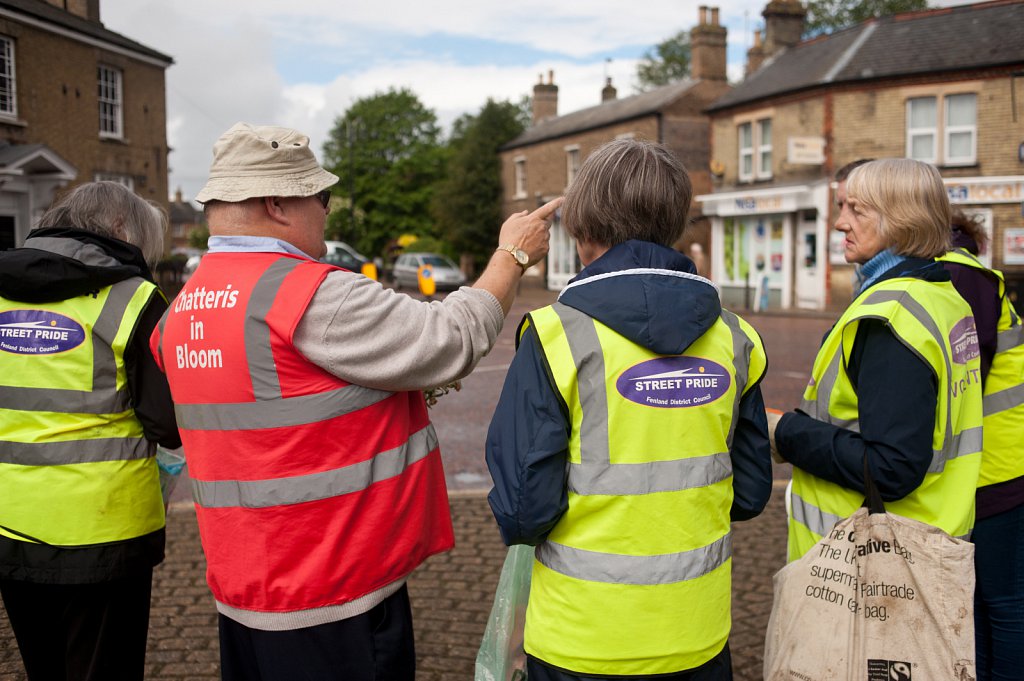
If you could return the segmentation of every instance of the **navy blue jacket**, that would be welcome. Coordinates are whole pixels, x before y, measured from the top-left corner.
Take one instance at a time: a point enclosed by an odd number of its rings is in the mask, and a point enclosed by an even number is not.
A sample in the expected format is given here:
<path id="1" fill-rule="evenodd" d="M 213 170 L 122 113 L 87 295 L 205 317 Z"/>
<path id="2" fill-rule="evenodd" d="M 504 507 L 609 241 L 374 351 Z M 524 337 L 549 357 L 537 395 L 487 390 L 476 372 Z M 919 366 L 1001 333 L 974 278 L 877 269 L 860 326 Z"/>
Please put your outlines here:
<path id="1" fill-rule="evenodd" d="M 570 423 L 533 328 L 528 326 L 519 343 L 488 431 L 486 443 L 486 461 L 494 483 L 488 499 L 506 544 L 541 544 L 567 509 L 567 478 Z M 716 290 L 707 284 L 655 270 L 696 273 L 693 263 L 677 251 L 648 242 L 629 241 L 614 247 L 584 269 L 560 296 L 559 301 L 596 319 L 632 341 L 659 354 L 679 354 L 704 334 L 720 316 L 721 308 Z M 764 405 L 759 386 L 753 386 L 741 400 L 731 451 L 734 495 L 731 519 L 744 521 L 761 513 L 771 494 L 772 475 Z M 599 278 L 602 274 L 639 269 L 650 270 L 636 275 Z M 572 283 L 590 279 L 585 285 L 574 287 Z"/>
<path id="2" fill-rule="evenodd" d="M 930 366 L 894 335 L 883 320 L 862 320 L 858 326 L 847 370 L 858 397 L 860 433 L 813 419 L 799 410 L 782 415 L 775 434 L 778 450 L 787 461 L 820 478 L 859 492 L 864 493 L 864 457 L 884 501 L 898 501 L 921 485 L 933 458 L 932 439 L 937 401 L 937 380 Z M 939 263 L 910 257 L 880 275 L 878 282 L 905 275 L 930 281 L 949 281 L 949 275 Z"/>

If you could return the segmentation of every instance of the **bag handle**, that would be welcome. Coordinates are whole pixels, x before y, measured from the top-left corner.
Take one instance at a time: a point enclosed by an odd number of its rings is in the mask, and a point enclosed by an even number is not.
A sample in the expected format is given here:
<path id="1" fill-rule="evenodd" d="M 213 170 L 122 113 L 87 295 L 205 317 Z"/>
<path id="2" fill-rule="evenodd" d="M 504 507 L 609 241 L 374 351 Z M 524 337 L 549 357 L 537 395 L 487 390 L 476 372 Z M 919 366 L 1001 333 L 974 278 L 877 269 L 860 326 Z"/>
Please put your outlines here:
<path id="1" fill-rule="evenodd" d="M 886 510 L 881 495 L 870 473 L 868 462 L 868 455 L 863 456 L 863 470 L 865 486 L 865 500 L 862 506 L 867 507 L 870 514 L 886 513 Z"/>

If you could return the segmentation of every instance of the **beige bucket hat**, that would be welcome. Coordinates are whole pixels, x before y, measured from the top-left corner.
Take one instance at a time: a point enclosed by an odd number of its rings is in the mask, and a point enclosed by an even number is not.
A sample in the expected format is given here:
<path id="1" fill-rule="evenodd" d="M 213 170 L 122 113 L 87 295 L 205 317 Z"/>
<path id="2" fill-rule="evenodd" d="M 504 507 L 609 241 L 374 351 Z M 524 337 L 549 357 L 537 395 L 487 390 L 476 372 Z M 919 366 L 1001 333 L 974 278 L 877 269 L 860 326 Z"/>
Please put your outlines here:
<path id="1" fill-rule="evenodd" d="M 214 143 L 213 158 L 207 183 L 196 196 L 196 201 L 203 203 L 214 200 L 238 202 L 254 197 L 277 196 L 283 197 L 310 196 L 337 183 L 339 178 L 321 167 L 309 145 L 309 137 L 291 128 L 268 126 L 254 126 L 239 121 Z"/>

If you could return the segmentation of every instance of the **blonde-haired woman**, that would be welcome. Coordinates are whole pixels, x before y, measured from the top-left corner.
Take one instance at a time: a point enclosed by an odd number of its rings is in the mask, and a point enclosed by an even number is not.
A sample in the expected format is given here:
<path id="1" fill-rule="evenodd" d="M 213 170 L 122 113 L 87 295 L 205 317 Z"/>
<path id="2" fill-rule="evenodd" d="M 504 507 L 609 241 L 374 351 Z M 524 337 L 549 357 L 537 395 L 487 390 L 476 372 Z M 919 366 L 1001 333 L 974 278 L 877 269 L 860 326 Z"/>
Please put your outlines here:
<path id="1" fill-rule="evenodd" d="M 847 180 L 847 197 L 834 227 L 843 234 L 846 261 L 861 264 L 865 280 L 858 294 L 822 343 L 800 410 L 769 418 L 775 452 L 794 466 L 789 525 L 789 561 L 803 556 L 838 520 L 853 513 L 863 502 L 865 470 L 873 477 L 889 510 L 938 527 L 951 535 L 965 538 L 971 532 L 974 516 L 974 494 L 980 463 L 982 410 L 977 337 L 970 308 L 954 290 L 944 269 L 932 259 L 948 251 L 950 208 L 941 176 L 933 166 L 908 159 L 881 159 L 855 168 Z"/>

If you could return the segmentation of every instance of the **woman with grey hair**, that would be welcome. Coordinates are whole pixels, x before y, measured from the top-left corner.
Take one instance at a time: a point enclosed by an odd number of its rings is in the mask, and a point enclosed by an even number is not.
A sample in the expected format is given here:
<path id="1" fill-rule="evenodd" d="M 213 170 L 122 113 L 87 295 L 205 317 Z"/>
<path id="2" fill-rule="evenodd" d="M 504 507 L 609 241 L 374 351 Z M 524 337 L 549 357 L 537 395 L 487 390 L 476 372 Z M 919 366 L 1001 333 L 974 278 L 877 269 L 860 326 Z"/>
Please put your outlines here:
<path id="1" fill-rule="evenodd" d="M 760 384 L 767 364 L 761 339 L 747 323 L 721 307 L 716 286 L 696 273 L 691 260 L 672 249 L 686 225 L 692 192 L 687 171 L 666 147 L 650 142 L 622 139 L 601 146 L 588 157 L 567 192 L 560 220 L 575 241 L 583 269 L 562 292 L 555 304 L 529 313 L 519 329 L 519 342 L 486 441 L 486 460 L 495 485 L 488 498 L 505 543 L 536 546 L 525 632 L 528 677 L 533 681 L 567 681 L 592 677 L 687 680 L 732 679 L 729 647 L 731 582 L 730 523 L 760 514 L 771 492 L 771 465 Z"/>
<path id="2" fill-rule="evenodd" d="M 799 410 L 769 417 L 773 438 L 773 452 L 793 465 L 789 527 L 789 561 L 802 557 L 840 519 L 851 515 L 864 502 L 866 473 L 874 480 L 889 511 L 936 526 L 955 537 L 968 537 L 974 520 L 974 495 L 980 465 L 982 408 L 977 336 L 970 308 L 953 288 L 948 273 L 933 260 L 949 248 L 950 207 L 941 176 L 932 165 L 908 159 L 881 159 L 856 167 L 847 179 L 847 196 L 834 227 L 845 235 L 844 245 L 847 262 L 863 264 L 864 283 L 858 294 L 823 341 Z"/>
<path id="3" fill-rule="evenodd" d="M 168 305 L 149 272 L 162 251 L 163 212 L 117 183 L 101 182 L 78 185 L 45 213 L 22 247 L 0 253 L 0 408 L 6 410 L 0 444 L 0 591 L 29 679 L 143 679 L 153 567 L 164 558 L 165 518 L 155 453 L 157 443 L 170 448 L 181 446 L 167 383 L 148 350 L 149 336 Z"/>

